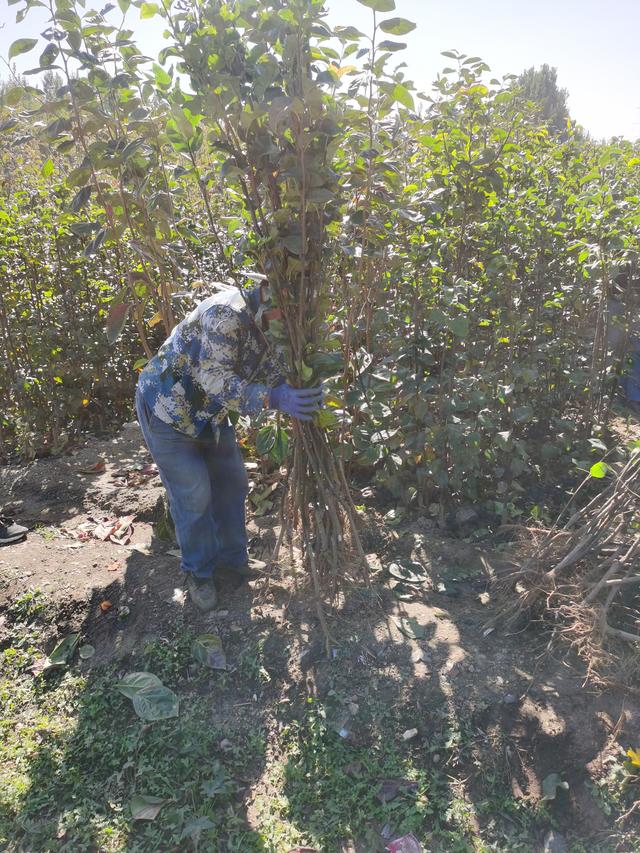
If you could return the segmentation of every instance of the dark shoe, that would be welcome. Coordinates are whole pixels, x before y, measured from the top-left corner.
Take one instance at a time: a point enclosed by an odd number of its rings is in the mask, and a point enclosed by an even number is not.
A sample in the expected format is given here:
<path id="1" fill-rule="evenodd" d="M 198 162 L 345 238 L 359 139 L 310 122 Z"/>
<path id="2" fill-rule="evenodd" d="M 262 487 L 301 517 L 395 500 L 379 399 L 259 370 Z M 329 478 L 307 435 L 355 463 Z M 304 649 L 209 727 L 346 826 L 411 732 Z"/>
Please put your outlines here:
<path id="1" fill-rule="evenodd" d="M 187 587 L 191 598 L 195 605 L 203 611 L 211 611 L 216 607 L 217 601 L 217 591 L 212 577 L 202 578 L 189 573 L 187 580 Z"/>
<path id="2" fill-rule="evenodd" d="M 6 517 L 0 517 L 0 545 L 3 545 L 15 543 L 24 539 L 28 531 L 28 528 L 17 524 L 11 519 Z"/>
<path id="3" fill-rule="evenodd" d="M 263 561 L 251 558 L 246 563 L 239 565 L 222 565 L 217 567 L 216 571 L 216 575 L 221 574 L 235 578 L 248 579 L 254 579 L 265 574 L 267 564 Z"/>

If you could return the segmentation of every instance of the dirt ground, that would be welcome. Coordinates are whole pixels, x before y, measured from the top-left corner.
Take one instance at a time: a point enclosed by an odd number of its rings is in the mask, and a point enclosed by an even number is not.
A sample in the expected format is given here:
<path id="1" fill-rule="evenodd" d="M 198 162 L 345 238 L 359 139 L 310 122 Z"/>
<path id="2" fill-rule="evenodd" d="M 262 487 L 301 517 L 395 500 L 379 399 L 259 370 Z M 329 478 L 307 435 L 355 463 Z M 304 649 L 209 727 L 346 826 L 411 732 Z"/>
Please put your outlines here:
<path id="1" fill-rule="evenodd" d="M 606 780 L 630 748 L 640 747 L 640 700 L 631 688 L 599 690 L 586 683 L 583 666 L 564 650 L 548 650 L 548 636 L 534 627 L 509 635 L 491 622 L 496 609 L 490 579 L 510 568 L 510 554 L 446 536 L 428 519 L 412 517 L 394 530 L 386 526 L 371 497 L 362 497 L 365 542 L 374 572 L 372 586 L 345 594 L 330 615 L 332 642 L 329 657 L 325 654 L 314 607 L 283 568 L 237 589 L 224 586 L 218 610 L 205 617 L 193 608 L 184 591 L 174 544 L 157 538 L 158 507 L 162 492 L 158 476 L 139 474 L 150 461 L 136 426 L 130 426 L 114 439 L 92 440 L 72 454 L 0 469 L 0 503 L 31 529 L 25 542 L 0 549 L 0 650 L 11 645 L 13 628 L 8 614 L 13 602 L 30 589 L 41 589 L 54 615 L 44 636 L 44 653 L 71 630 L 96 649 L 94 657 L 75 665 L 86 676 L 107 665 L 133 670 L 148 644 L 174 637 L 182 625 L 194 633 L 217 632 L 236 676 L 210 690 L 211 720 L 241 738 L 257 726 L 266 731 L 268 762 L 281 761 L 282 742 L 271 736 L 283 707 L 294 717 L 310 698 L 328 702 L 339 736 L 358 747 L 390 735 L 425 771 L 442 774 L 458 802 L 466 804 L 468 847 L 436 845 L 431 849 L 640 850 L 640 833 L 633 813 L 627 819 L 608 802 Z M 243 796 L 247 825 L 259 832 L 274 781 L 262 765 L 250 773 Z M 132 539 L 126 544 L 73 537 L 82 525 L 134 515 Z M 426 569 L 426 578 L 408 601 L 399 600 L 387 571 L 390 562 L 416 560 Z M 277 534 L 276 515 L 250 519 L 249 527 L 255 555 L 268 555 Z M 510 813 L 521 802 L 535 814 L 523 838 L 509 846 Z M 503 846 L 480 846 L 479 839 L 491 821 L 505 825 Z M 248 648 L 261 649 L 256 665 L 268 669 L 268 679 L 246 677 Z M 545 801 L 544 782 L 553 773 L 569 786 Z M 376 848 L 356 839 L 353 848 L 369 853 Z M 84 473 L 104 459 L 104 471 Z M 428 842 L 431 827 L 425 819 L 423 838 Z"/>

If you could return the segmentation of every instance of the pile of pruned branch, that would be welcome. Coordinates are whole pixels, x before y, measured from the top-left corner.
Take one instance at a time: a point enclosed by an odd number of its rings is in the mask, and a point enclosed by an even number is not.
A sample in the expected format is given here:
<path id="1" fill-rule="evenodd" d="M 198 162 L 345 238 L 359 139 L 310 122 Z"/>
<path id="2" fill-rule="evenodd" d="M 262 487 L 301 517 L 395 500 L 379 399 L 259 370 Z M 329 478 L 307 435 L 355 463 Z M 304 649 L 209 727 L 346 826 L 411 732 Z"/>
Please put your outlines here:
<path id="1" fill-rule="evenodd" d="M 592 638 L 595 631 L 601 641 L 608 636 L 640 645 L 640 635 L 610 625 L 609 614 L 620 593 L 632 585 L 640 585 L 640 564 L 636 558 L 640 547 L 640 532 L 634 526 L 640 504 L 640 452 L 635 451 L 627 462 L 608 467 L 609 484 L 583 508 L 575 511 L 564 525 L 556 524 L 537 545 L 534 551 L 519 570 L 516 588 L 519 596 L 514 608 L 512 601 L 504 615 L 512 626 L 526 617 L 553 612 L 557 622 L 564 621 L 570 633 L 572 624 L 588 625 Z M 573 495 L 572 503 L 587 481 Z"/>

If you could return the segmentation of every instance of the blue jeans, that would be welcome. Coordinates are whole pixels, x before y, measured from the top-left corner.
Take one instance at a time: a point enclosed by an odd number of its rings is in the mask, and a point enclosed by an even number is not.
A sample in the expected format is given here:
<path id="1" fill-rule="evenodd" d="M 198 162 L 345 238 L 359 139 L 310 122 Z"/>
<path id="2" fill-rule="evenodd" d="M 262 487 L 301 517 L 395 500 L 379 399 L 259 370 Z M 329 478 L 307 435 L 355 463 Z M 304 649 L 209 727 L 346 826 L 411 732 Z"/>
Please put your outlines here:
<path id="1" fill-rule="evenodd" d="M 136 395 L 136 408 L 141 429 L 148 448 L 159 470 L 162 481 L 168 494 L 169 506 L 182 556 L 181 569 L 200 577 L 211 577 L 218 566 L 238 567 L 247 563 L 247 536 L 245 522 L 245 502 L 248 491 L 248 480 L 241 454 L 236 442 L 234 428 L 228 421 L 217 428 L 207 427 L 199 437 L 194 438 L 178 431 L 154 415 L 138 391 Z"/>

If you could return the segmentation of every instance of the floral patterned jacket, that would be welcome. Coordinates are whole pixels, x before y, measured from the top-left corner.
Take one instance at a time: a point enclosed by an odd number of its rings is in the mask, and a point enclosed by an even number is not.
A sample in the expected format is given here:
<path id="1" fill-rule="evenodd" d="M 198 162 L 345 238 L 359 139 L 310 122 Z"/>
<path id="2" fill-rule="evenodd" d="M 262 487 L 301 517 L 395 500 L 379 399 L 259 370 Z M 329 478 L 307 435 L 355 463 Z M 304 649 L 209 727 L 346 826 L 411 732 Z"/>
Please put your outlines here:
<path id="1" fill-rule="evenodd" d="M 214 426 L 225 418 L 230 409 L 244 415 L 256 415 L 267 403 L 269 390 L 282 381 L 282 366 L 267 349 L 254 319 L 260 305 L 259 287 L 246 293 L 246 298 L 236 289 L 222 292 L 203 301 L 178 325 L 140 374 L 138 388 L 148 406 L 157 417 L 182 432 L 196 438 L 208 424 Z"/>

